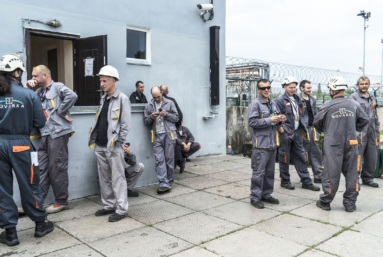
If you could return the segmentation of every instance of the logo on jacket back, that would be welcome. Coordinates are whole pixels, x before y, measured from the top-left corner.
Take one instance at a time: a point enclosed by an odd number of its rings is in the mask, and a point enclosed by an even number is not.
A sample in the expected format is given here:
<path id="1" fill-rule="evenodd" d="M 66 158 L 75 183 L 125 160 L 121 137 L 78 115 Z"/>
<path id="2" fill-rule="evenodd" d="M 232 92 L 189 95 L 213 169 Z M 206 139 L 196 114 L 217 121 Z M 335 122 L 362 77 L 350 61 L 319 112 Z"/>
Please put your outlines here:
<path id="1" fill-rule="evenodd" d="M 352 111 L 348 110 L 347 110 L 344 108 L 340 108 L 339 111 L 335 112 L 331 115 L 333 119 L 334 118 L 350 117 L 354 116 L 354 113 Z"/>
<path id="2" fill-rule="evenodd" d="M 6 100 L 0 100 L 0 109 L 13 108 L 24 108 L 24 103 L 18 100 L 13 99 L 13 97 L 8 97 L 4 99 Z"/>

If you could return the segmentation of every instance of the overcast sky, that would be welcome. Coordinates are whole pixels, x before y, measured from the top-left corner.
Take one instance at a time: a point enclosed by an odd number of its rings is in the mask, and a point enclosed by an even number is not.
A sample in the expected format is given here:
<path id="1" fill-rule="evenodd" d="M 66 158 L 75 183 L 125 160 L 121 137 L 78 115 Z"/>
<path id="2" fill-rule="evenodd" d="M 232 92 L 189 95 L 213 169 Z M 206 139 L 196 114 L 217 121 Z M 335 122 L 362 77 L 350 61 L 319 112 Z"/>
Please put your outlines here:
<path id="1" fill-rule="evenodd" d="M 358 67 L 363 67 L 363 18 L 356 15 L 362 10 L 372 13 L 366 33 L 366 74 L 381 75 L 382 46 L 381 39 L 383 39 L 383 0 L 262 0 L 227 0 L 226 47 L 226 55 L 247 58 L 328 69 L 338 70 L 358 73 Z"/>

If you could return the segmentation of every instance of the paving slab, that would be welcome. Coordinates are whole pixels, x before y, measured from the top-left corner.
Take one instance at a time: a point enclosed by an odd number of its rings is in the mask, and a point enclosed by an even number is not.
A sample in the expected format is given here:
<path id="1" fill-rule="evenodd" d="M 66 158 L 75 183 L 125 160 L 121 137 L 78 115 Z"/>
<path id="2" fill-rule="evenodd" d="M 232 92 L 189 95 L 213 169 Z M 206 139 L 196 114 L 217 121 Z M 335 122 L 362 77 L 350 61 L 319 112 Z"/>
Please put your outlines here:
<path id="1" fill-rule="evenodd" d="M 331 207 L 331 211 L 325 211 L 317 207 L 316 208 L 316 203 L 311 203 L 313 204 L 306 205 L 293 211 L 291 213 L 310 219 L 319 220 L 323 222 L 327 222 L 332 224 L 347 227 L 353 225 L 357 222 L 361 221 L 373 213 L 369 212 L 362 211 L 358 209 L 355 211 L 350 213 L 345 211 L 343 206 L 332 204 Z"/>
<path id="2" fill-rule="evenodd" d="M 175 181 L 183 180 L 183 179 L 196 177 L 197 175 L 198 174 L 194 174 L 189 172 L 185 172 L 185 171 L 182 173 L 178 172 L 180 171 L 175 171 L 174 177 L 175 175 Z"/>
<path id="3" fill-rule="evenodd" d="M 252 170 L 251 166 L 245 167 L 246 166 L 236 169 L 231 170 L 233 171 L 247 174 L 252 175 L 253 170 Z"/>
<path id="4" fill-rule="evenodd" d="M 229 182 L 205 176 L 197 176 L 199 177 L 190 178 L 179 181 L 176 181 L 177 184 L 180 184 L 191 188 L 200 190 L 217 186 L 225 184 L 228 184 Z"/>
<path id="5" fill-rule="evenodd" d="M 174 255 L 171 256 L 174 257 L 217 257 L 219 256 L 215 254 L 202 248 L 197 246 Z"/>
<path id="6" fill-rule="evenodd" d="M 251 158 L 244 158 L 242 159 L 238 159 L 230 160 L 230 161 L 238 163 L 245 164 L 250 166 L 251 164 Z"/>
<path id="7" fill-rule="evenodd" d="M 304 251 L 307 247 L 290 241 L 261 232 L 255 230 L 250 228 L 247 228 L 235 233 L 225 236 L 202 245 L 202 247 L 205 247 L 209 250 L 221 256 L 230 257 L 262 257 L 269 256 L 288 257 L 295 256 Z"/>
<path id="8" fill-rule="evenodd" d="M 20 218 L 19 218 L 17 227 L 17 231 L 21 231 L 33 228 L 35 228 L 35 222 L 32 221 L 29 217 L 25 216 L 24 216 Z"/>
<path id="9" fill-rule="evenodd" d="M 92 214 L 93 214 L 98 210 L 102 209 L 102 206 L 90 200 L 85 198 L 80 198 L 82 199 L 73 200 L 69 201 L 69 209 L 58 213 L 53 214 L 49 214 L 47 218 L 49 221 L 56 222 L 68 220 L 78 218 Z"/>
<path id="10" fill-rule="evenodd" d="M 128 216 L 143 223 L 148 224 L 153 224 L 171 219 L 195 212 L 192 210 L 184 207 L 168 202 L 162 200 L 160 201 L 156 201 L 141 205 L 137 205 L 130 208 L 128 212 Z"/>
<path id="11" fill-rule="evenodd" d="M 185 241 L 150 227 L 146 227 L 115 236 L 90 243 L 89 245 L 104 255 L 108 257 L 162 257 L 171 255 L 192 247 L 193 245 Z"/>
<path id="12" fill-rule="evenodd" d="M 246 186 L 234 183 L 229 184 L 206 189 L 204 191 L 212 193 L 226 197 L 229 197 L 233 199 L 238 200 L 246 198 L 248 198 L 250 194 L 250 188 Z"/>
<path id="13" fill-rule="evenodd" d="M 308 246 L 314 245 L 332 237 L 332 235 L 343 229 L 333 225 L 329 225 L 288 214 L 284 214 L 274 218 L 261 223 L 259 223 L 251 227 L 252 228 L 261 231 L 290 240 L 294 242 Z"/>
<path id="14" fill-rule="evenodd" d="M 166 199 L 168 201 L 176 204 L 181 205 L 194 210 L 200 211 L 212 208 L 229 203 L 234 202 L 234 200 L 224 197 L 209 193 L 201 191 L 199 191 L 192 193 L 178 196 Z"/>
<path id="15" fill-rule="evenodd" d="M 368 234 L 376 236 L 381 237 L 383 238 L 383 212 L 379 212 L 364 220 L 359 223 L 353 227 L 352 228 L 352 229 Z"/>
<path id="16" fill-rule="evenodd" d="M 224 161 L 220 158 L 208 157 L 199 157 L 191 159 L 191 164 L 195 164 L 199 165 L 209 163 L 209 164 L 212 163 L 216 163 Z"/>
<path id="17" fill-rule="evenodd" d="M 238 163 L 237 163 L 229 161 L 221 161 L 223 162 L 213 163 L 209 164 L 209 163 L 203 165 L 210 166 L 216 168 L 218 168 L 226 170 L 234 170 L 247 167 L 249 166 L 244 164 Z"/>
<path id="18" fill-rule="evenodd" d="M 383 238 L 373 236 L 367 234 L 350 231 L 346 231 L 316 247 L 317 248 L 326 252 L 338 255 L 338 256 L 353 257 L 367 256 L 370 257 L 379 257 L 383 256 Z"/>
<path id="19" fill-rule="evenodd" d="M 206 214 L 220 218 L 237 224 L 245 226 L 257 223 L 262 220 L 266 220 L 281 214 L 281 212 L 276 211 L 268 209 L 257 209 L 250 204 L 250 199 L 247 203 L 241 202 L 236 202 L 224 205 L 217 207 L 204 211 Z"/>
<path id="20" fill-rule="evenodd" d="M 229 161 L 235 160 L 239 160 L 247 158 L 243 156 L 243 154 L 230 155 L 228 154 L 222 154 L 220 155 L 211 156 L 210 158 L 216 160 L 216 159 L 223 160 L 231 160 Z"/>
<path id="21" fill-rule="evenodd" d="M 185 171 L 198 175 L 206 175 L 215 173 L 224 171 L 224 169 L 223 168 L 219 168 L 202 165 L 197 165 L 188 167 L 185 168 Z"/>
<path id="22" fill-rule="evenodd" d="M 72 247 L 46 254 L 42 255 L 42 257 L 100 257 L 104 256 L 100 254 L 91 248 L 85 245 L 80 245 Z"/>
<path id="23" fill-rule="evenodd" d="M 263 202 L 266 208 L 267 208 L 279 211 L 291 211 L 295 209 L 299 208 L 303 206 L 315 202 L 312 200 L 306 199 L 288 195 L 275 192 L 271 195 L 279 200 L 280 204 L 272 204 L 265 202 Z M 249 202 L 249 200 L 244 198 L 243 202 Z"/>
<path id="24" fill-rule="evenodd" d="M 180 181 L 176 181 L 178 182 L 172 185 L 172 189 L 169 193 L 163 194 L 158 194 L 157 191 L 158 187 L 159 189 L 159 185 L 157 184 L 139 188 L 137 190 L 138 192 L 146 194 L 155 198 L 162 199 L 164 199 L 172 197 L 189 193 L 191 193 L 197 191 L 189 187 L 186 187 L 177 183 Z"/>
<path id="25" fill-rule="evenodd" d="M 92 215 L 78 219 L 70 220 L 58 223 L 57 222 L 57 226 L 83 242 L 87 243 L 109 237 L 114 235 L 123 233 L 132 230 L 146 226 L 146 225 L 135 220 L 127 217 L 118 222 L 108 222 L 108 216 L 104 216 L 98 217 Z"/>
<path id="26" fill-rule="evenodd" d="M 204 177 L 209 177 L 215 179 L 231 182 L 235 182 L 247 179 L 250 180 L 252 175 L 243 173 L 232 171 L 223 171 L 225 172 L 216 173 L 209 175 L 208 175 Z"/>
<path id="27" fill-rule="evenodd" d="M 361 193 L 360 193 L 358 197 L 356 202 L 357 210 L 359 210 L 369 212 L 378 212 L 383 210 L 383 196 L 376 197 L 376 195 L 372 194 L 373 193 L 368 194 L 365 192 Z M 333 201 L 330 205 L 336 204 L 342 206 L 343 206 L 343 193 L 338 194 L 337 192 L 337 194 Z"/>
<path id="28" fill-rule="evenodd" d="M 140 194 L 139 197 L 129 197 L 128 200 L 129 207 L 136 205 L 141 204 L 147 203 L 159 200 L 160 199 L 155 198 L 145 194 Z M 100 195 L 95 195 L 86 197 L 88 199 L 92 201 L 101 205 L 102 205 L 100 208 L 103 208 L 103 203 L 102 203 Z"/>
<path id="29" fill-rule="evenodd" d="M 323 191 L 312 191 L 307 189 L 303 189 L 301 185 L 302 184 L 295 184 L 295 189 L 293 190 L 286 189 L 281 187 L 279 181 L 278 184 L 275 184 L 274 191 L 275 192 L 282 194 L 284 194 L 298 197 L 316 201 L 317 200 L 319 200 L 319 197 L 322 192 Z M 317 186 L 320 184 L 316 184 Z"/>
<path id="30" fill-rule="evenodd" d="M 208 215 L 203 213 L 195 213 L 181 217 L 171 220 L 160 223 L 154 225 L 154 227 L 172 235 L 185 240 L 194 244 L 200 244 L 204 242 L 225 234 L 232 231 L 242 228 L 242 226 L 214 217 Z"/>
<path id="31" fill-rule="evenodd" d="M 298 256 L 300 257 L 333 257 L 335 256 L 324 252 L 317 249 L 311 249 L 301 255 Z"/>
<path id="32" fill-rule="evenodd" d="M 0 256 L 24 256 L 22 257 L 37 256 L 43 254 L 53 252 L 62 249 L 81 244 L 80 242 L 71 236 L 60 229 L 56 227 L 53 232 L 49 233 L 45 237 L 41 238 L 35 238 L 34 235 L 35 229 L 31 229 L 18 232 L 18 236 L 20 243 L 19 245 L 13 247 L 9 247 L 1 245 L 0 250 Z"/>
<path id="33" fill-rule="evenodd" d="M 251 179 L 247 179 L 245 180 L 244 180 L 236 182 L 238 184 L 240 184 L 246 186 L 250 188 L 251 184 Z"/>

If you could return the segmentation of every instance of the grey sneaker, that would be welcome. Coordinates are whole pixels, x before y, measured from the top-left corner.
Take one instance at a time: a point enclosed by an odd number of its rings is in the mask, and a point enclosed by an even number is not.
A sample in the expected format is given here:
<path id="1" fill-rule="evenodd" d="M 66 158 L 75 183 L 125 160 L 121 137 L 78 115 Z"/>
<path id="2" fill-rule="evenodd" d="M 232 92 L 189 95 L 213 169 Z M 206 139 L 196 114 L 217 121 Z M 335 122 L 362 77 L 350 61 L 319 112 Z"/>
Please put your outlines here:
<path id="1" fill-rule="evenodd" d="M 46 209 L 47 213 L 51 214 L 60 212 L 64 210 L 69 209 L 69 206 L 67 205 L 58 205 L 54 204 L 50 206 Z"/>

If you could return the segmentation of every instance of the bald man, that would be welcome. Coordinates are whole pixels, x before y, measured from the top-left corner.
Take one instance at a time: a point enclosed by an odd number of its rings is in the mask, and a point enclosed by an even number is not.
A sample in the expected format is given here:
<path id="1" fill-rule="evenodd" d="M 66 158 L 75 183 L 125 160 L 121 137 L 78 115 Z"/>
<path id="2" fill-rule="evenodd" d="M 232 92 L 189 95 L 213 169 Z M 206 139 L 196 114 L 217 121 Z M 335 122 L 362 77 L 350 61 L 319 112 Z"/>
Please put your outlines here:
<path id="1" fill-rule="evenodd" d="M 31 139 L 41 137 L 40 144 L 38 150 L 38 158 L 40 170 L 40 186 L 42 190 L 44 201 L 51 185 L 52 187 L 55 199 L 54 204 L 50 206 L 46 209 L 48 213 L 55 213 L 68 208 L 68 144 L 69 138 L 74 132 L 74 128 L 72 124 L 73 120 L 70 115 L 69 109 L 74 105 L 78 98 L 77 94 L 60 82 L 54 82 L 51 77 L 51 73 L 48 67 L 42 65 L 33 68 L 32 79 L 26 82 L 25 87 L 31 89 L 35 87 L 39 87 L 36 92 L 40 99 L 47 121 L 44 127 L 38 131 L 36 131 L 32 134 Z M 23 213 L 22 207 L 20 207 L 18 212 Z"/>
<path id="2" fill-rule="evenodd" d="M 177 110 L 179 119 L 175 124 L 176 128 L 178 128 L 182 125 L 183 115 L 183 114 L 178 105 L 175 99 L 171 97 L 168 96 L 169 92 L 168 86 L 164 84 L 160 86 L 160 91 L 161 89 L 162 96 L 172 101 L 174 104 Z"/>
<path id="3" fill-rule="evenodd" d="M 159 187 L 157 191 L 158 194 L 163 194 L 170 191 L 174 180 L 174 164 L 176 137 L 177 136 L 175 124 L 178 120 L 178 112 L 173 102 L 163 97 L 159 87 L 152 87 L 151 92 L 153 99 L 145 106 L 144 117 L 144 124 L 151 127 L 151 143 L 152 141 L 154 151 L 156 172 L 159 180 Z"/>

